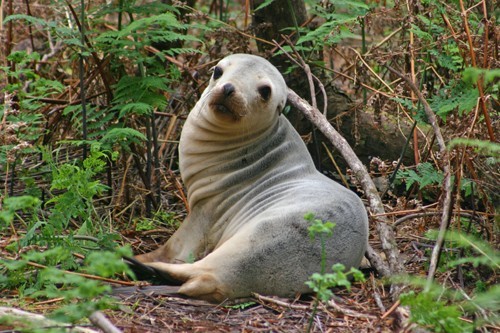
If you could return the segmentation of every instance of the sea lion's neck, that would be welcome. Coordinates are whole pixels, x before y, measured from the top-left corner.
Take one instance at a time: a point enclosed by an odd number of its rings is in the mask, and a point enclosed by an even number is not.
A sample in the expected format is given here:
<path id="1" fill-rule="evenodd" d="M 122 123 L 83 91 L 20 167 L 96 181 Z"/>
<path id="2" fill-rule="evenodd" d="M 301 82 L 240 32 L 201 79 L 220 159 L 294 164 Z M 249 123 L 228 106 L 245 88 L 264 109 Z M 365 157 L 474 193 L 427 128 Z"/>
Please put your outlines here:
<path id="1" fill-rule="evenodd" d="M 213 133 L 207 133 L 205 128 L 198 127 L 192 123 L 186 124 L 189 126 L 188 130 L 184 129 L 180 145 L 180 166 L 182 178 L 187 188 L 189 205 L 193 207 L 203 201 L 215 208 L 220 208 L 221 203 L 236 200 L 244 194 L 239 190 L 250 187 L 257 186 L 258 182 L 270 177 L 275 173 L 282 172 L 278 166 L 288 162 L 290 151 L 306 150 L 305 146 L 300 137 L 293 129 L 287 120 L 282 115 L 270 126 L 257 131 L 249 129 L 247 133 L 232 136 L 224 140 Z M 310 158 L 299 162 L 292 170 L 314 170 L 314 166 Z M 306 151 L 300 156 L 309 156 Z M 296 159 L 290 163 L 297 164 Z M 281 176 L 286 178 L 286 173 Z"/>

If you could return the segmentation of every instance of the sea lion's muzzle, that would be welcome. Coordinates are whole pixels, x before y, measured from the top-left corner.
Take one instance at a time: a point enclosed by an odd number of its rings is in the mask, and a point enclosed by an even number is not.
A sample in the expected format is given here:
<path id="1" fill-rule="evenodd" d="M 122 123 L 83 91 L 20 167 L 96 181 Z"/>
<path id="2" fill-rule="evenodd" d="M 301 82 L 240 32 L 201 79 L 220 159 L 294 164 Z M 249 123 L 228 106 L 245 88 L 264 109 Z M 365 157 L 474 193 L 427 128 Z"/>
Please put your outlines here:
<path id="1" fill-rule="evenodd" d="M 236 88 L 232 83 L 225 83 L 224 85 L 214 88 L 210 97 L 209 105 L 217 114 L 223 117 L 229 117 L 234 120 L 238 120 L 245 116 L 236 110 L 243 110 L 242 105 L 244 105 L 243 98 L 240 94 L 237 93 Z"/>

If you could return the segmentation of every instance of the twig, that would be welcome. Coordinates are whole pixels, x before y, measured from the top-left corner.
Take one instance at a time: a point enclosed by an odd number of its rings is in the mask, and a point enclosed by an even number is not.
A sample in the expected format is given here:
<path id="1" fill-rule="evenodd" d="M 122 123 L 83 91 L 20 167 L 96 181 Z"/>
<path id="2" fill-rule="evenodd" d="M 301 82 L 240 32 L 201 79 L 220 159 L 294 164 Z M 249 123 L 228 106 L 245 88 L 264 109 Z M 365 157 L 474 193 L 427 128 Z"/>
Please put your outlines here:
<path id="1" fill-rule="evenodd" d="M 442 166 L 444 174 L 443 187 L 444 194 L 443 207 L 438 237 L 431 256 L 426 289 L 429 288 L 434 278 L 438 263 L 442 247 L 451 216 L 450 214 L 452 207 L 452 194 L 451 171 L 449 157 L 444 139 L 439 127 L 437 118 L 435 114 L 421 92 L 411 79 L 388 66 L 387 68 L 393 73 L 403 79 L 418 98 L 421 103 L 424 107 L 424 110 L 434 132 L 441 156 L 443 166 Z"/>
<path id="2" fill-rule="evenodd" d="M 62 270 L 64 273 L 74 275 L 78 275 L 89 279 L 102 281 L 110 283 L 118 284 L 128 286 L 136 286 L 137 284 L 133 282 L 122 281 L 105 278 L 98 276 L 82 273 L 75 272 L 64 270 Z M 28 265 L 38 268 L 46 268 L 48 267 L 34 262 L 27 262 Z"/>
<path id="3" fill-rule="evenodd" d="M 90 315 L 89 319 L 92 323 L 93 324 L 98 327 L 105 333 L 122 333 L 122 331 L 115 326 L 105 317 L 103 313 L 99 311 L 96 311 Z"/>
<path id="4" fill-rule="evenodd" d="M 381 297 L 378 291 L 377 290 L 375 280 L 373 274 L 370 274 L 370 279 L 372 283 L 373 292 L 374 300 L 381 312 L 385 313 L 386 311 L 386 309 L 381 299 Z"/>
<path id="5" fill-rule="evenodd" d="M 380 319 L 384 319 L 386 318 L 398 308 L 400 304 L 400 302 L 398 299 L 390 308 L 389 310 L 382 315 Z"/>
<path id="6" fill-rule="evenodd" d="M 410 70 L 411 80 L 414 84 L 416 82 L 415 67 L 415 57 L 414 36 L 413 29 L 409 29 L 409 46 L 408 46 L 410 53 Z M 420 155 L 418 147 L 418 135 L 416 131 L 412 131 L 413 141 L 414 161 L 417 166 L 420 162 Z M 410 24 L 414 22 L 414 15 L 412 11 L 412 6 L 409 1 L 406 4 L 409 15 Z M 412 104 L 415 99 L 414 91 L 411 91 L 411 98 Z M 415 125 L 416 127 L 416 120 Z"/>
<path id="7" fill-rule="evenodd" d="M 281 306 L 296 310 L 302 310 L 306 311 L 310 309 L 310 307 L 309 306 L 293 304 L 288 302 L 282 301 L 274 298 L 261 295 L 256 293 L 252 293 L 253 296 L 258 300 L 262 302 L 266 302 L 275 304 Z"/>
<path id="8" fill-rule="evenodd" d="M 480 101 L 481 108 L 483 112 L 485 122 L 491 142 L 496 142 L 494 132 L 491 124 L 491 120 L 488 111 L 486 107 L 485 98 L 482 83 L 482 79 L 480 78 L 477 83 L 477 87 L 479 92 Z M 476 60 L 472 38 L 468 23 L 467 14 L 464 5 L 463 0 L 460 0 L 461 15 L 463 19 L 463 22 L 469 46 L 469 50 L 471 58 L 471 62 L 473 67 L 477 67 Z M 488 25 L 487 12 L 484 10 L 485 17 L 484 18 L 486 26 Z M 484 56 L 486 57 L 486 53 Z"/>
<path id="9" fill-rule="evenodd" d="M 349 185 L 346 180 L 334 158 L 333 155 L 330 150 L 324 142 L 322 142 L 322 144 L 326 152 L 334 166 L 342 182 L 346 188 L 349 188 Z"/>
<path id="10" fill-rule="evenodd" d="M 375 45 L 372 47 L 366 52 L 362 55 L 365 57 L 369 55 L 371 55 L 372 52 L 377 49 L 402 30 L 402 27 L 399 27 L 388 35 Z"/>
<path id="11" fill-rule="evenodd" d="M 37 63 L 36 68 L 36 72 L 40 71 L 42 64 L 46 62 L 49 59 L 57 54 L 62 48 L 62 40 L 56 40 L 58 41 L 54 44 L 50 31 L 49 29 L 47 32 L 47 38 L 49 43 L 50 51 L 49 53 L 43 55 L 41 60 Z"/>
<path id="12" fill-rule="evenodd" d="M 377 319 L 375 316 L 358 312 L 347 308 L 342 307 L 338 304 L 336 303 L 334 299 L 330 299 L 328 302 L 328 306 L 332 307 L 335 310 L 339 312 L 344 315 L 355 318 L 362 318 L 373 319 L 371 320 Z"/>
<path id="13" fill-rule="evenodd" d="M 286 52 L 277 42 L 273 40 L 275 44 L 290 60 L 303 69 L 306 73 L 309 83 L 310 91 L 312 106 L 317 109 L 316 96 L 314 86 L 313 77 L 315 79 L 323 95 L 324 104 L 323 111 L 323 115 L 327 116 L 327 106 L 328 102 L 327 95 L 321 80 L 312 73 L 308 64 L 304 61 L 300 55 L 296 50 L 289 38 L 283 35 L 282 34 L 282 38 L 287 42 L 294 52 L 297 57 L 300 61 L 300 63 Z"/>
<path id="14" fill-rule="evenodd" d="M 377 74 L 366 62 L 363 58 L 363 57 L 356 49 L 352 48 L 349 49 L 354 52 L 358 56 L 360 60 L 365 66 L 381 83 L 392 93 L 394 93 L 394 90 Z"/>
<path id="15" fill-rule="evenodd" d="M 396 227 L 403 223 L 404 222 L 410 219 L 424 217 L 429 216 L 433 216 L 438 215 L 443 213 L 440 211 L 430 211 L 428 212 L 421 212 L 407 215 L 395 221 L 392 225 L 392 227 Z M 455 214 L 472 219 L 479 218 L 479 216 L 465 212 L 461 211 L 459 212 L 455 212 Z"/>

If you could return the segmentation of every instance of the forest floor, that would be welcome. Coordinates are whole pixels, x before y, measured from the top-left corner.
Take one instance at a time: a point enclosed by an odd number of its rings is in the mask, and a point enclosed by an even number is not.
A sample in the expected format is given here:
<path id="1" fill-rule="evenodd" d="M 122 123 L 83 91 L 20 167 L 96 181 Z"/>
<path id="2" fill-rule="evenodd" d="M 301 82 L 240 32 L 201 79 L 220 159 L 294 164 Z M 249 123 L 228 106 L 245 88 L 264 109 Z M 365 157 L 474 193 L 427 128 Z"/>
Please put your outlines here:
<path id="1" fill-rule="evenodd" d="M 406 311 L 394 311 L 398 304 L 390 298 L 389 283 L 385 283 L 370 267 L 363 269 L 366 281 L 353 283 L 350 292 L 344 288 L 334 288 L 334 298 L 327 303 L 319 303 L 314 317 L 315 298 L 311 295 L 299 295 L 294 299 L 260 296 L 260 295 L 234 303 L 213 304 L 203 301 L 185 298 L 181 295 L 162 290 L 162 286 L 152 286 L 147 282 L 138 282 L 142 287 L 125 287 L 126 291 L 113 296 L 119 300 L 119 307 L 114 310 L 104 310 L 105 314 L 116 327 L 126 333 L 167 332 L 307 332 L 312 317 L 311 332 L 412 332 L 414 327 L 408 323 L 407 315 L 400 316 Z M 400 225 L 397 240 L 407 271 L 412 273 L 425 272 L 426 250 L 421 234 L 426 223 L 433 223 L 430 217 L 410 219 Z M 131 244 L 135 254 L 153 249 L 168 239 L 174 230 L 172 227 L 150 231 L 130 232 L 122 231 L 123 243 Z M 60 299 L 40 300 L 25 298 L 22 305 L 14 306 L 30 312 L 41 314 L 49 313 L 60 305 Z M 11 257 L 3 245 L 12 241 L 3 235 L 0 239 L 0 257 Z M 11 295 L 0 295 L 0 304 L 11 304 L 19 292 L 13 290 Z M 370 243 L 376 251 L 380 251 L 380 245 L 373 230 Z M 14 328 L 0 324 L 0 331 L 8 331 Z M 124 283 L 130 282 L 125 279 Z"/>
<path id="2" fill-rule="evenodd" d="M 307 332 L 310 325 L 310 332 L 411 332 L 419 330 L 409 323 L 406 310 L 390 296 L 391 282 L 383 279 L 372 269 L 363 269 L 367 282 L 354 283 L 350 291 L 340 288 L 334 290 L 335 298 L 326 304 L 320 303 L 315 312 L 315 300 L 313 295 L 303 295 L 294 299 L 258 296 L 235 304 L 229 303 L 213 304 L 168 293 L 159 286 L 153 291 L 145 285 L 142 291 L 117 295 L 120 306 L 114 310 L 104 310 L 105 314 L 117 328 L 127 333 L 152 332 Z M 102 222 L 101 227 L 111 234 L 120 234 L 119 245 L 131 245 L 134 253 L 147 252 L 165 242 L 176 228 L 163 224 L 154 224 L 155 230 L 137 231 L 136 221 L 153 214 L 146 207 L 147 198 L 158 188 L 158 211 L 172 213 L 181 222 L 186 210 L 185 198 L 178 174 L 176 150 L 180 129 L 193 93 L 194 77 L 208 75 L 199 69 L 208 69 L 211 61 L 202 66 L 186 66 L 182 82 L 174 90 L 180 92 L 170 99 L 175 101 L 178 95 L 184 98 L 171 113 L 156 112 L 158 133 L 162 133 L 159 160 L 162 167 L 155 176 L 157 184 L 149 189 L 144 186 L 145 147 L 138 144 L 135 151 L 115 161 L 109 183 L 103 179 L 110 175 L 100 175 L 103 184 L 108 184 L 114 191 L 114 199 L 100 197 L 96 202 Z M 427 230 L 439 229 L 441 209 L 441 180 L 428 187 L 431 199 L 422 199 L 415 186 L 406 194 L 386 194 L 383 205 L 395 233 L 401 261 L 409 275 L 425 278 L 428 270 L 428 259 L 435 242 L 426 237 Z M 76 160 L 81 154 L 71 152 L 74 146 L 66 147 L 64 141 L 80 138 L 76 121 L 71 119 L 71 113 L 63 113 L 63 109 L 78 103 L 77 70 L 76 53 L 64 52 L 54 47 L 56 57 L 41 62 L 49 78 L 61 80 L 66 88 L 58 99 L 44 99 L 44 104 L 32 113 L 45 117 L 37 133 L 54 153 L 61 156 L 61 162 Z M 485 197 L 498 198 L 498 164 L 490 166 L 487 158 L 478 158 L 476 153 L 462 154 L 462 161 L 453 160 L 456 176 L 462 175 L 461 170 L 471 170 L 468 178 L 476 178 L 475 170 L 479 170 L 480 198 L 457 200 L 453 223 L 460 231 L 462 214 L 469 214 L 470 228 L 498 249 L 497 220 L 492 215 Z M 394 99 L 411 96 L 389 74 L 385 79 L 397 93 L 390 95 L 377 85 L 380 78 L 368 80 L 368 72 L 350 50 L 336 65 L 336 70 L 343 74 L 341 88 L 356 101 L 362 101 L 358 80 L 369 87 L 375 86 L 368 110 L 373 103 L 378 113 L 401 112 Z M 380 44 L 363 56 L 374 64 L 380 65 L 392 57 L 404 64 L 408 62 L 407 50 L 426 50 L 427 45 L 404 45 L 407 34 L 403 28 L 408 24 L 407 15 L 399 15 L 399 6 L 390 11 L 383 8 L 373 11 L 367 23 L 375 36 L 393 27 L 395 37 L 398 31 L 404 31 L 401 38 L 393 41 L 383 35 L 387 45 Z M 46 194 L 54 195 L 49 181 L 53 166 L 41 160 L 40 151 L 35 150 L 19 155 L 10 172 L 0 172 L 0 184 L 4 184 L 3 191 L 12 197 L 23 194 L 28 185 L 16 186 L 25 173 L 32 178 L 31 190 L 40 192 L 40 198 L 47 200 Z M 498 284 L 498 273 L 466 263 L 452 268 L 439 268 L 435 278 L 437 282 L 468 297 L 478 285 L 492 286 Z M 24 286 L 16 290 L 0 290 L 0 306 L 7 306 L 45 315 L 68 304 L 57 298 L 29 298 Z M 450 138 L 463 136 L 475 127 L 472 138 L 484 139 L 486 131 L 483 122 L 476 122 L 476 111 L 459 116 L 450 115 L 443 126 Z M 0 232 L 0 259 L 13 258 L 11 248 L 26 232 L 27 221 L 21 219 Z M 88 58 L 89 74 L 87 91 L 99 97 L 90 100 L 92 106 L 101 106 L 101 91 L 105 91 L 98 75 L 91 71 L 99 67 Z M 18 51 L 23 44 L 33 44 L 33 37 L 25 24 L 15 24 L 12 34 Z M 439 169 L 439 163 L 426 149 L 428 142 L 435 142 L 430 133 L 425 140 L 421 140 L 421 156 L 428 156 L 420 162 L 431 161 Z M 465 46 L 466 33 L 449 35 L 443 27 L 444 35 L 437 38 L 438 46 L 445 40 L 461 40 L 460 47 Z M 145 131 L 144 117 L 130 116 L 125 123 L 128 127 Z M 33 17 L 51 18 L 53 8 L 44 6 L 33 6 Z M 375 225 L 371 225 L 370 244 L 377 253 L 382 251 Z M 443 69 L 435 81 L 443 81 L 443 85 L 435 84 L 441 92 L 453 87 L 445 85 L 456 72 L 443 76 Z M 455 258 L 458 250 L 445 247 L 441 263 Z M 40 245 L 29 245 L 18 252 L 19 256 L 31 250 L 42 252 L 47 249 Z M 0 332 L 19 332 L 12 326 L 0 321 Z M 14 13 L 25 13 L 24 2 L 14 1 Z M 489 51 L 497 57 L 486 68 L 498 68 L 498 52 Z M 489 327 L 475 331 L 500 332 L 500 327 Z M 384 174 L 391 174 L 393 163 L 388 160 Z M 478 202 L 486 212 L 478 211 L 469 202 Z M 354 45 L 337 46 L 336 52 L 348 50 Z M 114 112 L 110 105 L 102 105 L 103 112 Z M 73 220 L 71 225 L 75 234 L 79 227 Z M 134 61 L 125 59 L 125 64 L 133 68 Z M 419 292 L 418 286 L 402 290 Z M 496 50 L 498 43 L 489 42 L 490 48 Z M 457 46 L 457 54 L 469 54 Z M 473 317 L 459 319 L 470 324 Z M 436 19 L 435 10 L 430 10 L 430 17 Z M 476 44 L 484 45 L 478 34 Z M 106 128 L 114 124 L 114 120 L 101 127 Z M 370 138 L 367 145 L 372 148 L 374 140 Z M 351 82 L 346 77 L 356 77 L 356 82 Z M 427 91 L 430 98 L 438 92 Z M 47 217 L 50 212 L 44 211 L 40 214 Z M 39 50 L 43 54 L 52 54 L 45 50 Z M 499 123 L 496 115 L 493 126 Z M 74 257 L 83 258 L 83 254 L 79 253 Z M 384 123 L 376 123 L 377 127 L 383 127 Z M 487 58 L 479 53 L 477 58 Z M 98 329 L 89 324 L 88 329 Z M 488 48 L 478 47 L 479 52 Z M 428 64 L 421 60 L 423 68 Z M 364 103 L 356 103 L 364 109 Z M 468 162 L 467 167 L 458 164 Z M 6 279 L 1 273 L 0 281 Z M 417 170 L 410 165 L 408 170 Z"/>
<path id="3" fill-rule="evenodd" d="M 237 303 L 212 304 L 207 302 L 185 298 L 179 295 L 170 295 L 169 292 L 163 293 L 160 286 L 153 290 L 136 291 L 118 296 L 123 306 L 117 311 L 107 311 L 106 313 L 114 324 L 125 332 L 300 332 L 306 332 L 313 318 L 311 332 L 395 332 L 412 331 L 412 326 L 407 323 L 407 316 L 399 317 L 405 311 L 393 312 L 397 305 L 390 297 L 389 289 L 373 270 L 367 268 L 363 270 L 367 281 L 363 283 L 354 283 L 350 291 L 340 287 L 334 290 L 335 297 L 326 304 L 320 303 L 313 317 L 315 299 L 310 295 L 303 295 L 293 299 L 289 299 L 256 295 Z M 405 260 L 407 270 L 416 273 L 424 270 L 422 266 L 426 261 L 424 254 L 425 249 L 419 249 L 420 245 L 417 241 L 420 237 L 417 233 L 425 222 L 423 218 L 416 218 L 408 221 L 401 230 L 404 234 L 397 238 L 401 249 L 407 251 L 400 256 L 411 260 Z M 149 236 L 134 235 L 140 242 L 130 241 L 142 249 L 155 247 L 157 242 L 161 242 L 169 230 L 165 230 L 163 235 L 153 242 Z M 380 251 L 378 242 L 374 240 L 370 243 L 376 249 Z M 427 218 L 427 222 L 432 223 L 432 219 Z"/>
<path id="4" fill-rule="evenodd" d="M 291 332 L 306 332 L 313 312 L 314 298 L 310 296 L 303 296 L 292 299 L 260 296 L 243 300 L 239 303 L 212 304 L 204 301 L 189 299 L 173 295 L 162 295 L 160 285 L 158 291 L 136 291 L 132 294 L 119 296 L 122 306 L 119 311 L 106 312 L 113 323 L 125 332 Z M 334 299 L 326 304 L 320 304 L 314 317 L 312 332 L 390 332 L 401 331 L 395 326 L 397 321 L 390 313 L 377 306 L 376 298 L 389 309 L 392 303 L 388 294 L 380 285 L 380 281 L 370 275 L 365 283 L 354 285 L 350 291 L 340 289 L 336 290 Z"/>
<path id="5" fill-rule="evenodd" d="M 409 323 L 407 311 L 390 298 L 389 283 L 384 283 L 372 269 L 363 269 L 367 282 L 353 284 L 350 291 L 343 288 L 335 288 L 334 298 L 327 303 L 319 303 L 314 316 L 315 298 L 311 295 L 303 295 L 293 299 L 260 296 L 260 295 L 233 303 L 213 304 L 203 301 L 191 299 L 163 290 L 163 286 L 150 286 L 147 282 L 141 283 L 141 287 L 125 287 L 126 291 L 113 296 L 119 300 L 119 307 L 114 310 L 105 310 L 104 313 L 117 328 L 126 333 L 167 332 L 308 332 L 308 326 L 312 325 L 310 332 L 416 332 L 414 325 Z M 397 241 L 408 272 L 425 276 L 426 248 L 421 232 L 424 225 L 433 223 L 431 217 L 408 219 L 398 234 Z M 151 232 L 139 233 L 123 236 L 125 241 L 129 241 L 134 247 L 153 248 L 169 237 L 172 231 L 167 229 L 157 229 L 152 237 Z M 29 298 L 24 300 L 22 309 L 37 313 L 48 313 L 58 306 L 60 300 L 37 301 Z M 458 286 L 457 272 L 448 271 L 438 274 L 438 280 Z M 4 257 L 5 248 L 1 244 L 8 244 L 8 239 L 0 238 L 0 257 Z M 13 327 L 0 324 L 0 331 L 10 332 Z M 369 242 L 376 250 L 380 251 L 378 242 L 374 238 Z M 1 304 L 10 303 L 8 295 L 2 295 L 0 299 Z M 496 327 L 489 327 L 489 332 L 500 332 Z M 99 330 L 95 326 L 86 327 Z M 462 319 L 469 322 L 467 318 Z"/>
<path id="6" fill-rule="evenodd" d="M 114 324 L 125 332 L 305 332 L 311 318 L 313 303 L 310 299 L 283 299 L 271 298 L 250 300 L 252 303 L 241 303 L 245 308 L 223 304 L 215 305 L 200 301 L 167 296 L 151 296 L 147 294 L 136 294 L 123 300 L 124 304 L 129 310 L 111 312 L 107 313 Z M 380 315 L 380 311 L 371 296 L 373 290 L 367 286 L 356 286 L 349 292 L 342 291 L 337 294 L 335 300 L 326 305 L 320 305 L 313 322 L 313 332 L 395 332 L 393 325 L 394 320 L 390 315 L 383 320 Z"/>

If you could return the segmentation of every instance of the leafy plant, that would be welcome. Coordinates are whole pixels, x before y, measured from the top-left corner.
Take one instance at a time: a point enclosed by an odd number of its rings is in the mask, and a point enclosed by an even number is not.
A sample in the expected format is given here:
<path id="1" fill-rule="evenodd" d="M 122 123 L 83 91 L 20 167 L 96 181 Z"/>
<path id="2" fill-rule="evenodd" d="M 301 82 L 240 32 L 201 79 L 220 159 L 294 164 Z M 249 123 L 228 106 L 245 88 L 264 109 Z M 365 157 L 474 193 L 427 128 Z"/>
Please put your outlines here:
<path id="1" fill-rule="evenodd" d="M 425 289 L 426 283 L 423 279 L 407 277 L 403 280 L 416 288 L 424 288 L 421 292 L 411 291 L 401 296 L 401 303 L 410 307 L 411 313 L 410 320 L 419 325 L 436 332 L 472 332 L 474 328 L 486 323 L 496 325 L 499 321 L 498 313 L 500 309 L 500 289 L 498 285 L 488 286 L 483 284 L 481 288 L 476 290 L 476 294 L 464 298 L 465 292 L 461 293 L 453 288 L 447 288 L 436 283 Z M 447 235 L 447 247 L 464 249 L 465 256 L 448 260 L 441 260 L 447 271 L 455 268 L 460 265 L 471 265 L 475 267 L 482 266 L 489 269 L 493 272 L 500 268 L 500 256 L 498 251 L 485 242 L 475 237 L 461 233 L 449 231 Z M 460 318 L 480 311 L 480 315 L 474 316 L 476 320 L 473 326 Z M 427 234 L 431 238 L 437 238 L 437 231 L 432 231 Z"/>
<path id="2" fill-rule="evenodd" d="M 474 147 L 479 152 L 487 156 L 491 156 L 497 160 L 500 156 L 500 144 L 493 142 L 481 140 L 470 139 L 458 138 L 454 138 L 449 144 L 449 150 L 456 146 L 460 146 L 461 145 Z"/>
<path id="3" fill-rule="evenodd" d="M 333 273 L 314 273 L 306 283 L 316 294 L 319 299 L 324 302 L 329 301 L 334 295 L 330 288 L 339 287 L 345 287 L 349 292 L 351 287 L 351 283 L 349 276 L 353 277 L 355 281 L 364 281 L 364 276 L 360 270 L 353 268 L 346 272 L 346 268 L 344 265 L 337 263 L 332 266 Z"/>
<path id="4" fill-rule="evenodd" d="M 135 229 L 138 231 L 143 231 L 152 230 L 161 226 L 162 226 L 176 230 L 180 226 L 180 222 L 177 218 L 174 213 L 165 211 L 164 210 L 160 210 L 156 212 L 152 218 L 143 218 L 135 220 Z"/>
<path id="5" fill-rule="evenodd" d="M 479 95 L 478 91 L 474 86 L 463 81 L 457 82 L 451 80 L 448 85 L 439 91 L 430 101 L 430 105 L 433 111 L 445 121 L 448 115 L 453 111 L 458 111 L 458 115 L 461 116 L 466 112 L 470 112 L 476 106 Z"/>
<path id="6" fill-rule="evenodd" d="M 43 252 L 31 251 L 25 254 L 18 260 L 0 260 L 0 270 L 6 273 L 3 280 L 0 279 L 0 289 L 9 289 L 16 286 L 23 297 L 30 296 L 38 299 L 61 298 L 64 305 L 52 312 L 49 317 L 59 321 L 75 323 L 88 316 L 95 311 L 116 307 L 116 300 L 106 296 L 110 291 L 110 286 L 98 280 L 90 279 L 75 272 L 64 271 L 55 267 L 55 265 L 73 259 L 71 249 L 59 246 Z M 74 267 L 87 274 L 93 274 L 108 278 L 124 272 L 133 274 L 125 263 L 121 260 L 122 256 L 129 256 L 132 252 L 127 248 L 122 248 L 112 252 L 104 251 L 90 253 L 82 264 Z M 34 265 L 41 268 L 34 270 Z"/>
<path id="7" fill-rule="evenodd" d="M 251 301 L 250 302 L 246 302 L 240 303 L 233 305 L 229 305 L 225 306 L 226 308 L 240 310 L 244 310 L 253 306 L 258 303 Z"/>
<path id="8" fill-rule="evenodd" d="M 332 237 L 335 224 L 329 221 L 323 221 L 319 219 L 316 219 L 313 213 L 307 213 L 303 218 L 311 224 L 308 228 L 310 239 L 313 240 L 317 237 L 319 237 L 321 244 L 321 264 L 320 273 L 314 273 L 306 283 L 316 294 L 316 298 L 314 304 L 307 331 L 310 332 L 312 325 L 313 319 L 317 311 L 317 308 L 320 300 L 326 302 L 333 297 L 333 293 L 330 289 L 338 286 L 342 286 L 349 290 L 351 286 L 351 282 L 348 277 L 352 276 L 355 281 L 364 281 L 364 276 L 358 269 L 352 268 L 346 273 L 344 264 L 337 263 L 332 266 L 333 273 L 326 273 L 326 262 L 327 258 L 326 237 Z"/>
<path id="9" fill-rule="evenodd" d="M 396 178 L 399 181 L 403 181 L 406 185 L 406 190 L 409 190 L 413 184 L 418 184 L 420 190 L 430 185 L 438 185 L 442 183 L 443 179 L 443 175 L 441 171 L 436 170 L 432 164 L 428 162 L 424 162 L 417 165 L 416 170 L 409 169 L 405 170 L 398 170 Z"/>
<path id="10" fill-rule="evenodd" d="M 0 227 L 5 228 L 11 226 L 18 211 L 34 213 L 32 212 L 40 207 L 40 200 L 34 197 L 25 195 L 27 196 L 9 197 L 5 198 L 2 203 L 2 209 L 0 212 Z"/>
<path id="11" fill-rule="evenodd" d="M 325 45 L 331 45 L 336 44 L 347 38 L 358 36 L 352 32 L 354 26 L 359 23 L 359 18 L 367 14 L 370 8 L 366 3 L 354 0 L 341 0 L 330 4 L 326 8 L 318 6 L 314 7 L 313 13 L 324 19 L 324 23 L 319 27 L 304 34 L 297 42 L 297 46 L 304 46 L 308 43 L 312 43 L 313 49 L 317 48 L 321 48 Z"/>
<path id="12" fill-rule="evenodd" d="M 447 305 L 446 302 L 439 300 L 439 294 L 436 292 L 419 292 L 411 291 L 401 296 L 401 304 L 411 308 L 411 321 L 425 328 L 430 329 L 434 332 L 460 333 L 464 332 L 472 332 L 472 325 L 463 322 L 460 318 L 462 313 L 457 305 Z"/>
<path id="13" fill-rule="evenodd" d="M 40 55 L 35 52 L 29 54 L 24 51 L 17 51 L 10 54 L 7 59 L 17 65 L 15 67 L 1 66 L 0 70 L 5 76 L 8 82 L 2 92 L 5 92 L 5 102 L 0 105 L 0 155 L 0 170 L 8 173 L 9 166 L 14 163 L 21 154 L 29 153 L 33 153 L 35 150 L 32 144 L 35 141 L 43 134 L 43 116 L 36 111 L 43 105 L 40 99 L 51 96 L 63 90 L 62 84 L 57 81 L 42 78 L 31 68 L 31 63 L 40 61 Z"/>
<path id="14" fill-rule="evenodd" d="M 94 210 L 93 201 L 94 197 L 101 194 L 107 187 L 94 178 L 105 170 L 108 155 L 104 152 L 100 151 L 98 144 L 91 145 L 90 156 L 84 160 L 81 167 L 75 163 L 66 163 L 59 167 L 53 166 L 51 191 L 62 191 L 52 197 L 47 203 L 48 207 L 51 207 L 52 214 L 49 220 L 50 224 L 57 230 L 65 229 L 72 218 L 77 218 L 82 221 L 82 225 L 79 231 L 82 234 L 88 234 L 93 229 L 92 217 L 97 216 Z"/>

